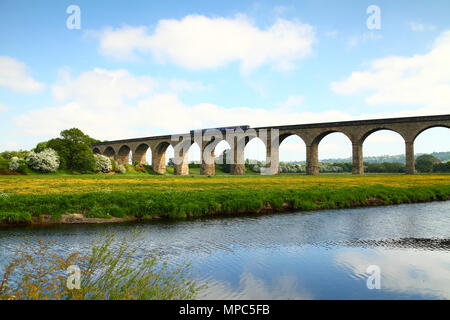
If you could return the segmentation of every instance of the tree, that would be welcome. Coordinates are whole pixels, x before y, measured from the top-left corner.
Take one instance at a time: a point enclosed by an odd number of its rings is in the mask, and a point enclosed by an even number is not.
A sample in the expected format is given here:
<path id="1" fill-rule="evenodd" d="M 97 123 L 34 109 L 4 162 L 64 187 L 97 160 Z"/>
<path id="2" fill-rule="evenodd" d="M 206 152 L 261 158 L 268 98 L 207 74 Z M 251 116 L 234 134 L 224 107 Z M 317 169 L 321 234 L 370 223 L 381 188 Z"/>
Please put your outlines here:
<path id="1" fill-rule="evenodd" d="M 425 154 L 420 156 L 416 159 L 415 164 L 416 169 L 420 172 L 432 172 L 434 164 L 438 164 L 442 162 L 441 161 L 435 157 L 429 154 Z"/>
<path id="2" fill-rule="evenodd" d="M 18 151 L 5 151 L 0 154 L 2 158 L 7 159 L 5 160 L 10 160 L 14 157 L 16 157 L 20 159 L 24 159 L 27 156 L 28 152 L 29 151 L 20 150 Z"/>
<path id="3" fill-rule="evenodd" d="M 26 171 L 27 166 L 25 160 L 19 158 L 15 156 L 13 157 L 12 157 L 10 162 L 9 165 L 9 170 L 14 172 L 25 173 Z"/>
<path id="4" fill-rule="evenodd" d="M 449 173 L 450 171 L 450 161 L 445 162 L 436 164 L 433 165 L 433 172 L 438 172 Z"/>
<path id="5" fill-rule="evenodd" d="M 59 154 L 61 162 L 61 168 L 70 170 L 71 171 L 93 171 L 95 168 L 95 161 L 93 153 L 90 147 L 92 143 L 98 141 L 86 135 L 80 130 L 76 128 L 61 131 L 60 138 L 52 139 L 45 143 L 38 144 L 37 149 L 44 146 L 55 150 Z"/>

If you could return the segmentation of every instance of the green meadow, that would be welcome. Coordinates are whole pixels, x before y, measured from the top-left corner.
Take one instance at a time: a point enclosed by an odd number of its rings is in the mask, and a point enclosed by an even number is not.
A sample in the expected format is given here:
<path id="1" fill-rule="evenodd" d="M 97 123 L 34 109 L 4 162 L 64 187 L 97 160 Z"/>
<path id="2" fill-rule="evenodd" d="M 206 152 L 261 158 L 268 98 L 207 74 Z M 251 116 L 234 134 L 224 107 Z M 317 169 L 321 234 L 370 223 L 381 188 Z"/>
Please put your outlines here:
<path id="1" fill-rule="evenodd" d="M 56 222 L 66 213 L 78 213 L 87 218 L 103 218 L 107 220 L 113 217 L 127 219 L 179 218 L 215 215 L 250 214 L 273 212 L 347 208 L 354 207 L 446 200 L 450 198 L 450 175 L 443 174 L 415 175 L 390 175 L 378 174 L 358 176 L 346 174 L 324 174 L 317 176 L 295 175 L 285 175 L 267 176 L 255 175 L 233 176 L 229 175 L 201 176 L 191 171 L 189 176 L 158 175 L 131 172 L 124 175 L 114 174 L 90 174 L 83 175 L 61 174 L 10 176 L 0 176 L 0 220 L 4 223 L 30 222 L 45 216 Z"/>

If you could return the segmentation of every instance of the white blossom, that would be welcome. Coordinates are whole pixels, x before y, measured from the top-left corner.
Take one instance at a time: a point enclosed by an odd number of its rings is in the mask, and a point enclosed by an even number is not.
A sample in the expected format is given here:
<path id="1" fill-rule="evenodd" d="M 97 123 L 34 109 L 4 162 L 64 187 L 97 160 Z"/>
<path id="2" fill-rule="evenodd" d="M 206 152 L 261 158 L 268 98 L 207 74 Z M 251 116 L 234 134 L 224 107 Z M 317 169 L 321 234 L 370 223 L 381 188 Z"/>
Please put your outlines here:
<path id="1" fill-rule="evenodd" d="M 59 167 L 60 162 L 59 157 L 56 151 L 50 148 L 48 148 L 38 153 L 31 151 L 27 156 L 25 160 L 28 166 L 33 170 L 43 172 L 55 172 Z"/>
<path id="2" fill-rule="evenodd" d="M 94 154 L 95 163 L 95 167 L 96 171 L 100 171 L 104 173 L 107 173 L 111 171 L 112 169 L 112 163 L 110 158 L 106 156 L 99 154 Z"/>

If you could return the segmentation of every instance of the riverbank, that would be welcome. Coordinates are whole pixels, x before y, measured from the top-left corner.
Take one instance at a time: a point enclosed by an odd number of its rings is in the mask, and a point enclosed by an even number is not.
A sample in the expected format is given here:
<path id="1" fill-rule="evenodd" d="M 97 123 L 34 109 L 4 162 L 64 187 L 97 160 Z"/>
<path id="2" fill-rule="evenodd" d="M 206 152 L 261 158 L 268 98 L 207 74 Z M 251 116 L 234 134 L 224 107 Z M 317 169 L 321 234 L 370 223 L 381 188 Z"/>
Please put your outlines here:
<path id="1" fill-rule="evenodd" d="M 161 218 L 182 218 L 218 215 L 257 214 L 279 212 L 346 208 L 450 200 L 450 175 L 369 175 L 363 176 L 341 175 L 324 175 L 315 177 L 294 175 L 266 176 L 225 176 L 209 177 L 197 176 L 177 177 L 149 176 L 123 177 L 102 175 L 68 176 L 16 176 L 0 177 L 0 220 L 2 225 L 14 224 L 93 223 L 102 223 L 132 221 Z"/>

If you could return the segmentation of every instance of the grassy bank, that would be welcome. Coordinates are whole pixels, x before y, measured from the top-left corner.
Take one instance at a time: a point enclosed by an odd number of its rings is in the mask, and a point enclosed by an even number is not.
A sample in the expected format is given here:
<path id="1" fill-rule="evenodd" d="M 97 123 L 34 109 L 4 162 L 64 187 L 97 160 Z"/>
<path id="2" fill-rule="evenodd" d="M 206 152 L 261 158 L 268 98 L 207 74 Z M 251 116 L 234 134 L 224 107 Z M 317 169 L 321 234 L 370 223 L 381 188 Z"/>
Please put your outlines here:
<path id="1" fill-rule="evenodd" d="M 369 175 L 363 176 L 341 175 L 324 175 L 315 177 L 294 175 L 266 176 L 220 176 L 212 177 L 198 176 L 176 177 L 140 175 L 88 175 L 84 176 L 62 175 L 38 176 L 0 176 L 0 221 L 7 222 L 30 221 L 34 218 L 46 216 L 57 222 L 65 213 L 78 213 L 87 218 L 144 218 L 165 217 L 176 218 L 222 214 L 274 212 L 293 210 L 310 210 L 419 202 L 438 200 L 448 200 L 450 196 L 450 175 Z"/>

